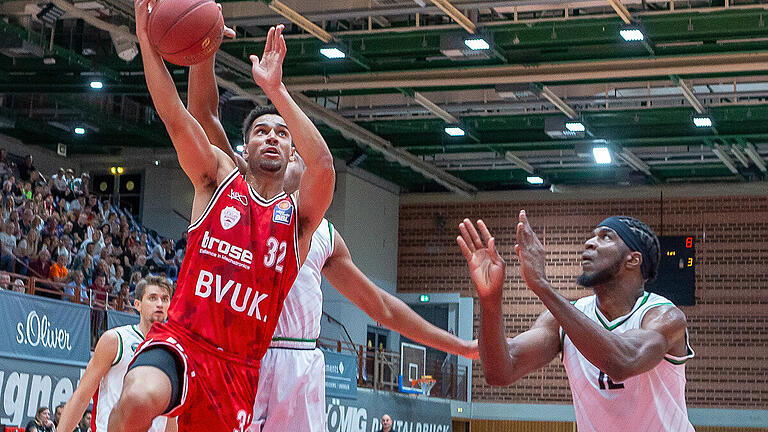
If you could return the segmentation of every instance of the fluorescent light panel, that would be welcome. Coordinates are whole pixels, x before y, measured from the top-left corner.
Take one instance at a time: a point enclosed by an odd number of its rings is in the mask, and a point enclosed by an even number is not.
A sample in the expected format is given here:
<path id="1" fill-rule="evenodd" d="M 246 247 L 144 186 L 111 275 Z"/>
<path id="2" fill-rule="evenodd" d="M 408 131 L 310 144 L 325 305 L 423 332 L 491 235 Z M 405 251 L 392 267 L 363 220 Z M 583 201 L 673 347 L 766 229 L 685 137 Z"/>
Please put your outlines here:
<path id="1" fill-rule="evenodd" d="M 619 32 L 621 36 L 624 40 L 628 42 L 643 41 L 645 37 L 642 31 L 638 29 L 634 28 L 626 28 L 628 29 L 623 29 Z"/>
<path id="2" fill-rule="evenodd" d="M 469 48 L 473 50 L 489 50 L 490 46 L 488 42 L 482 38 L 473 38 L 471 39 L 465 39 L 464 44 Z"/>
<path id="3" fill-rule="evenodd" d="M 706 116 L 694 116 L 692 120 L 695 126 L 698 127 L 711 127 L 712 125 L 712 121 L 710 117 Z"/>
<path id="4" fill-rule="evenodd" d="M 445 127 L 444 129 L 445 133 L 451 136 L 463 136 L 465 135 L 465 131 L 461 128 L 459 127 L 454 126 L 450 127 Z"/>
<path id="5" fill-rule="evenodd" d="M 538 176 L 528 176 L 527 178 L 527 182 L 530 184 L 539 185 L 544 183 L 544 179 Z"/>
<path id="6" fill-rule="evenodd" d="M 583 132 L 585 131 L 585 127 L 583 123 L 579 122 L 567 122 L 566 121 L 565 126 L 568 131 L 575 132 Z"/>
<path id="7" fill-rule="evenodd" d="M 102 89 L 103 87 L 103 83 L 100 81 L 91 81 L 90 83 L 90 87 L 93 89 Z"/>
<path id="8" fill-rule="evenodd" d="M 321 48 L 320 51 L 321 54 L 330 59 L 338 59 L 345 58 L 346 54 L 342 51 L 340 49 L 333 47 L 329 47 L 331 48 Z"/>
<path id="9" fill-rule="evenodd" d="M 74 133 L 80 135 L 86 134 L 85 133 L 85 129 L 82 127 L 75 127 L 74 129 Z"/>
<path id="10" fill-rule="evenodd" d="M 597 164 L 610 164 L 612 160 L 610 152 L 608 148 L 604 147 L 593 147 L 593 156 Z"/>

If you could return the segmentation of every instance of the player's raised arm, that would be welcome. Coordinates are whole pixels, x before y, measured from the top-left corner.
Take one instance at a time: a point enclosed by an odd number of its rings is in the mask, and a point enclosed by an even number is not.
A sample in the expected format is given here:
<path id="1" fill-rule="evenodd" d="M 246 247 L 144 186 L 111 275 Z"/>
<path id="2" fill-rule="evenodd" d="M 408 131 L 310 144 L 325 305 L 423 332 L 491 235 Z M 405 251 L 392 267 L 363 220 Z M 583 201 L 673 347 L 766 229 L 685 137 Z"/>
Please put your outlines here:
<path id="1" fill-rule="evenodd" d="M 148 34 L 148 0 L 136 0 L 135 5 L 136 27 L 137 35 L 140 45 L 145 77 L 154 105 L 170 136 L 177 153 L 180 165 L 192 182 L 196 189 L 202 187 L 213 190 L 224 175 L 234 167 L 234 163 L 221 152 L 211 146 L 202 128 L 185 108 L 180 99 L 174 83 L 160 56 L 150 42 Z"/>
<path id="2" fill-rule="evenodd" d="M 457 237 L 457 241 L 468 263 L 472 280 L 476 287 L 481 307 L 479 346 L 481 362 L 486 381 L 492 385 L 508 385 L 527 374 L 548 364 L 559 353 L 559 342 L 558 325 L 550 313 L 543 314 L 529 330 L 509 340 L 506 339 L 502 312 L 502 294 L 506 265 L 495 249 L 495 240 L 482 221 L 477 221 L 482 238 L 469 220 L 465 219 L 459 226 L 461 235 Z"/>
<path id="3" fill-rule="evenodd" d="M 215 73 L 215 55 L 201 62 L 190 67 L 188 90 L 188 109 L 190 114 L 199 122 L 211 144 L 215 146 L 221 150 L 234 161 L 241 172 L 246 172 L 246 164 L 242 156 L 234 152 L 230 144 L 225 131 L 219 119 L 219 96 Z M 225 26 L 224 35 L 231 38 L 235 36 L 235 31 Z"/>
<path id="4" fill-rule="evenodd" d="M 332 200 L 335 178 L 332 156 L 322 136 L 310 119 L 306 116 L 293 99 L 282 81 L 282 65 L 286 52 L 286 45 L 282 33 L 284 26 L 280 25 L 268 31 L 263 57 L 251 56 L 253 78 L 269 98 L 284 120 L 291 134 L 294 145 L 306 164 L 306 168 L 301 181 L 298 206 L 300 245 L 302 260 L 308 250 L 312 234 L 319 224 Z"/>
<path id="5" fill-rule="evenodd" d="M 374 284 L 354 263 L 345 242 L 338 232 L 334 231 L 334 250 L 331 256 L 327 259 L 323 269 L 323 274 L 336 289 L 373 319 L 386 327 L 422 344 L 447 352 L 471 358 L 478 358 L 477 343 L 460 339 L 444 330 L 436 327 L 425 320 L 399 299 Z"/>

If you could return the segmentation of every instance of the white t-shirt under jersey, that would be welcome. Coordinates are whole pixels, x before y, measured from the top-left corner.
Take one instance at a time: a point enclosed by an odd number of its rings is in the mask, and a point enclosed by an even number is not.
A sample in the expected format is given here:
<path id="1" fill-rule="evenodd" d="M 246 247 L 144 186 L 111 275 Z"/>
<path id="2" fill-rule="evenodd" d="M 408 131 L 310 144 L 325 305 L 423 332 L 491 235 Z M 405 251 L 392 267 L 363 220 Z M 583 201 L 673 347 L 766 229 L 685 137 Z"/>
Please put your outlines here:
<path id="1" fill-rule="evenodd" d="M 122 391 L 123 381 L 129 364 L 138 345 L 144 341 L 144 336 L 135 325 L 127 325 L 109 330 L 116 333 L 118 340 L 118 351 L 110 369 L 102 379 L 99 386 L 97 399 L 95 408 L 96 414 L 95 424 L 97 429 L 92 432 L 106 432 L 110 413 L 117 402 Z M 167 417 L 156 417 L 148 432 L 161 432 L 165 430 Z"/>
<path id="2" fill-rule="evenodd" d="M 694 353 L 689 344 L 686 331 L 687 356 L 677 357 L 667 354 L 657 366 L 646 372 L 627 379 L 619 384 L 614 382 L 584 357 L 565 334 L 563 341 L 563 360 L 567 373 L 573 398 L 579 432 L 606 432 L 629 431 L 658 432 L 686 432 L 694 430 L 688 419 L 685 398 L 685 361 L 693 357 Z M 578 299 L 573 305 L 588 317 L 614 333 L 620 333 L 639 328 L 647 311 L 655 307 L 673 304 L 667 299 L 657 294 L 645 292 L 637 301 L 630 313 L 609 322 L 596 306 L 596 295 Z"/>
<path id="3" fill-rule="evenodd" d="M 294 283 L 285 300 L 273 338 L 286 338 L 311 340 L 319 338 L 320 332 L 320 323 L 322 315 L 322 292 L 320 287 L 322 279 L 322 269 L 327 259 L 332 255 L 334 248 L 333 236 L 334 232 L 332 224 L 324 218 L 313 235 L 310 249 L 304 262 L 299 271 Z"/>

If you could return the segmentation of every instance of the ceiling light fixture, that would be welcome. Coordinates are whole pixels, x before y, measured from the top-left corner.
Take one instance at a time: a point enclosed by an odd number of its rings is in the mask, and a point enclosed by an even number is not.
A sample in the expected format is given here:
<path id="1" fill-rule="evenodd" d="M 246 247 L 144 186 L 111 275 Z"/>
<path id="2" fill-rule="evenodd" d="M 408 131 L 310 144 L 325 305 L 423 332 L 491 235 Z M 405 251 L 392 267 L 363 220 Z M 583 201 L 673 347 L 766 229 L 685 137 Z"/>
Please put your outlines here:
<path id="1" fill-rule="evenodd" d="M 456 126 L 446 126 L 444 129 L 445 133 L 451 136 L 455 137 L 459 136 L 463 136 L 465 135 L 465 131 L 460 127 Z"/>
<path id="2" fill-rule="evenodd" d="M 476 51 L 481 50 L 490 50 L 490 45 L 485 39 L 481 38 L 470 38 L 464 40 L 464 44 L 469 48 Z"/>
<path id="3" fill-rule="evenodd" d="M 610 164 L 612 160 L 610 152 L 607 147 L 594 147 L 592 150 L 593 156 L 597 164 Z"/>
<path id="4" fill-rule="evenodd" d="M 343 51 L 336 47 L 326 47 L 320 49 L 320 53 L 326 57 L 330 59 L 341 59 L 346 57 L 346 55 Z"/>
<path id="5" fill-rule="evenodd" d="M 536 185 L 540 185 L 544 183 L 544 181 L 542 177 L 536 176 L 528 176 L 527 178 L 527 182 L 530 184 Z"/>
<path id="6" fill-rule="evenodd" d="M 103 87 L 103 82 L 101 81 L 91 81 L 90 83 L 90 87 L 93 89 L 102 89 Z"/>
<path id="7" fill-rule="evenodd" d="M 85 128 L 81 127 L 75 127 L 74 129 L 74 133 L 80 135 L 84 135 L 86 131 L 85 132 Z"/>
<path id="8" fill-rule="evenodd" d="M 696 115 L 692 117 L 692 121 L 695 126 L 701 128 L 708 127 L 712 127 L 712 122 L 711 118 L 707 115 Z"/>

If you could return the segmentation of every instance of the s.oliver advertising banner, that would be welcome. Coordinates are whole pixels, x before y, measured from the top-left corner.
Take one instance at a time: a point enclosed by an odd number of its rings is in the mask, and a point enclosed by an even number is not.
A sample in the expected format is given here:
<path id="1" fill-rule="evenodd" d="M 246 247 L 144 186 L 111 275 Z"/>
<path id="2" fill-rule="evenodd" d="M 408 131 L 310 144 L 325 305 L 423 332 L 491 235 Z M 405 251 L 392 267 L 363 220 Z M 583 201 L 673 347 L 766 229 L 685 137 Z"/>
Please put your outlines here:
<path id="1" fill-rule="evenodd" d="M 15 359 L 0 357 L 0 425 L 22 426 L 35 416 L 37 409 L 42 406 L 47 406 L 53 410 L 56 406 L 69 400 L 78 384 L 86 366 L 74 366 L 37 361 Z"/>
<path id="2" fill-rule="evenodd" d="M 107 310 L 107 329 L 111 329 L 117 327 L 128 325 L 135 325 L 139 323 L 140 319 L 139 315 L 135 314 L 131 314 L 112 310 Z"/>
<path id="3" fill-rule="evenodd" d="M 19 426 L 24 424 L 33 417 L 40 406 L 54 407 L 70 398 L 79 381 L 90 358 L 90 309 L 86 306 L 1 290 L 0 295 L 0 368 L 0 424 Z"/>
<path id="4" fill-rule="evenodd" d="M 381 417 L 387 413 L 393 420 L 393 430 L 400 432 L 452 432 L 450 405 L 449 401 L 439 402 L 419 396 L 406 396 L 391 392 L 375 391 L 368 389 L 358 389 L 356 400 L 343 399 L 326 397 L 326 432 L 379 432 L 381 428 Z"/>
<path id="5" fill-rule="evenodd" d="M 31 360 L 52 362 L 77 366 L 86 364 L 90 358 L 90 310 L 87 306 L 2 290 L 0 294 L 0 350 L 0 356 Z"/>

